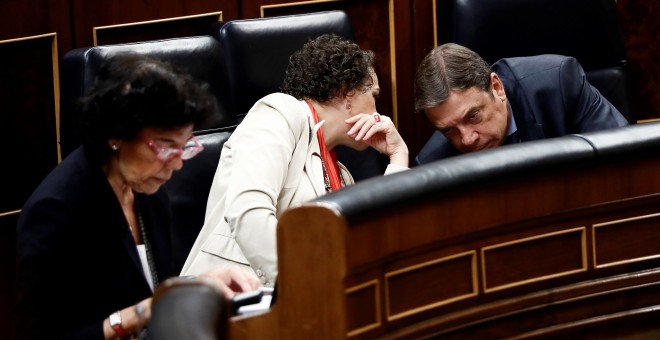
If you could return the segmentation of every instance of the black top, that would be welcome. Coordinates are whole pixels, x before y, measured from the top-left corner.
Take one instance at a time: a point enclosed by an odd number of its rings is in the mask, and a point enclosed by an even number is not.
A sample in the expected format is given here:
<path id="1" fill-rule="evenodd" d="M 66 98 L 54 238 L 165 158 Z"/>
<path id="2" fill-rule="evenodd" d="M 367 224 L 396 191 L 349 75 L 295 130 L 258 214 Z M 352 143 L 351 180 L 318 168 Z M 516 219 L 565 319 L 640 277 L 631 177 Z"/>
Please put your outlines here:
<path id="1" fill-rule="evenodd" d="M 119 202 L 100 166 L 90 162 L 81 148 L 78 148 L 48 175 L 24 205 L 18 222 L 17 235 L 17 288 L 19 332 L 29 338 L 49 339 L 62 338 L 85 339 L 103 339 L 102 321 L 113 312 L 136 303 L 152 294 L 145 277 L 133 238 Z M 171 213 L 166 195 L 160 191 L 151 196 L 136 194 L 155 261 L 158 277 L 161 281 L 175 274 L 172 267 L 170 234 L 171 226 Z"/>

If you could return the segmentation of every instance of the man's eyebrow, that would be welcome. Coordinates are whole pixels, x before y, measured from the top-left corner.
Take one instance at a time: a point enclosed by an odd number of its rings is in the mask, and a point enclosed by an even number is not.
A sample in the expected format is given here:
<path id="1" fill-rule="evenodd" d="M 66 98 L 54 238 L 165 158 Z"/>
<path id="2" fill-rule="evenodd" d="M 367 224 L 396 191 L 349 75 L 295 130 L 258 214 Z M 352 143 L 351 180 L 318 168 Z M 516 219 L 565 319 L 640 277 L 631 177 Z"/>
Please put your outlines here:
<path id="1" fill-rule="evenodd" d="M 438 130 L 443 130 L 448 128 L 448 126 L 438 125 L 437 125 L 434 127 Z"/>
<path id="2" fill-rule="evenodd" d="M 462 117 L 463 120 L 467 119 L 472 113 L 479 111 L 483 109 L 484 105 L 482 104 L 483 105 L 474 106 L 470 107 L 464 114 Z"/>

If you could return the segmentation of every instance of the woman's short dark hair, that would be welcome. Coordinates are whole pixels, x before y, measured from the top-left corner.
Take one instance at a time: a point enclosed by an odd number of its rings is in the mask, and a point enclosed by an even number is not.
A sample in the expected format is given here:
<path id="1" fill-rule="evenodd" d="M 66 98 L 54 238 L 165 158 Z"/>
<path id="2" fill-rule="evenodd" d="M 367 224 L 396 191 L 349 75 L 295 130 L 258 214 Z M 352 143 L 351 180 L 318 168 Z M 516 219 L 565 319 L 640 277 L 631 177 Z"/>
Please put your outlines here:
<path id="1" fill-rule="evenodd" d="M 284 93 L 291 95 L 300 100 L 307 99 L 312 99 L 318 102 L 324 103 L 345 94 L 349 94 L 356 90 L 362 90 L 367 80 L 371 77 L 370 72 L 374 66 L 374 55 L 372 51 L 362 50 L 357 44 L 333 34 L 325 34 L 307 42 L 303 47 L 291 56 L 283 84 L 280 89 Z"/>
<path id="2" fill-rule="evenodd" d="M 129 53 L 115 55 L 101 66 L 94 84 L 87 96 L 81 99 L 82 109 L 79 121 L 83 144 L 87 154 L 101 162 L 106 161 L 112 152 L 107 141 L 112 138 L 123 140 L 133 140 L 144 127 L 154 127 L 166 129 L 173 129 L 191 124 L 195 125 L 201 123 L 217 110 L 216 98 L 208 93 L 206 84 L 199 83 L 189 75 L 177 71 L 168 63 L 145 56 Z"/>
<path id="3" fill-rule="evenodd" d="M 466 90 L 473 87 L 486 91 L 491 89 L 491 68 L 477 53 L 463 46 L 451 43 L 447 43 L 433 49 L 423 60 L 417 70 L 415 81 L 415 109 L 419 111 L 434 107 L 448 99 L 451 90 Z"/>

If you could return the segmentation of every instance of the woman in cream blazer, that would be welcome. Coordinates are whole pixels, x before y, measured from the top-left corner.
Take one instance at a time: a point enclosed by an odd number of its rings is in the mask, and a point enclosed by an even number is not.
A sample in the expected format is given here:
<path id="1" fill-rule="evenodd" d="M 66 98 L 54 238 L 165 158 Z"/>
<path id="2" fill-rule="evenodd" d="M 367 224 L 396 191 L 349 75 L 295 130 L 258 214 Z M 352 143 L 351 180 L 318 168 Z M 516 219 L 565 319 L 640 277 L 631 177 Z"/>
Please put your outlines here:
<path id="1" fill-rule="evenodd" d="M 292 56 L 282 88 L 284 93 L 270 94 L 257 102 L 224 145 L 208 199 L 204 225 L 183 268 L 182 275 L 196 275 L 212 268 L 241 264 L 252 268 L 265 286 L 273 286 L 277 275 L 276 227 L 279 215 L 293 204 L 308 201 L 325 193 L 353 183 L 353 179 L 347 169 L 333 158 L 332 149 L 339 144 L 359 150 L 372 147 L 391 158 L 385 174 L 408 169 L 408 148 L 389 118 L 376 113 L 375 100 L 380 90 L 373 66 L 373 52 L 362 50 L 355 44 L 333 35 L 325 35 L 309 42 Z M 333 81 L 323 82 L 315 80 L 327 78 L 330 73 Z M 337 50 L 344 54 L 337 59 Z M 333 172 L 340 174 L 333 178 Z"/>

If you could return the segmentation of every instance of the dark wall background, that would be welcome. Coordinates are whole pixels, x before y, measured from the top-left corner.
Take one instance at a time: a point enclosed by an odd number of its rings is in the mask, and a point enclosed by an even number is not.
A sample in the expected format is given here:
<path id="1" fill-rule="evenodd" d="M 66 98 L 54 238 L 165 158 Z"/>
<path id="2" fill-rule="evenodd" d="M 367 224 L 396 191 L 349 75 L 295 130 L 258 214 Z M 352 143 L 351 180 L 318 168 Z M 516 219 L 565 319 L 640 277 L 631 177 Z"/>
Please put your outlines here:
<path id="1" fill-rule="evenodd" d="M 58 59 L 70 49 L 93 45 L 93 27 L 196 15 L 222 11 L 222 21 L 338 9 L 345 10 L 351 18 L 357 42 L 364 48 L 374 50 L 379 57 L 378 73 L 383 91 L 378 103 L 379 111 L 392 117 L 409 145 L 412 157 L 421 148 L 432 132 L 424 117 L 413 112 L 413 80 L 416 66 L 434 45 L 434 0 L 348 0 L 324 1 L 245 0 L 1 0 L 0 6 L 0 126 L 5 132 L 0 135 L 0 142 L 12 157 L 3 157 L 0 175 L 0 257 L 0 325 L 4 338 L 12 339 L 13 313 L 10 306 L 13 299 L 14 230 L 20 209 L 25 199 L 41 180 L 59 161 L 57 126 L 57 117 L 59 113 Z M 621 27 L 626 40 L 632 76 L 636 89 L 637 117 L 641 119 L 660 119 L 660 45 L 657 38 L 660 31 L 660 1 L 617 0 Z M 133 39 L 143 33 L 129 29 L 112 36 L 114 42 Z M 25 41 L 16 39 L 47 34 L 56 34 Z M 161 26 L 157 31 L 167 35 L 177 35 L 176 31 L 164 31 Z"/>
<path id="2" fill-rule="evenodd" d="M 638 119 L 643 120 L 660 118 L 660 10 L 660 2 L 656 1 L 645 2 L 632 0 L 618 0 L 617 6 L 620 17 L 620 25 L 625 39 L 632 79 L 636 87 Z"/>

